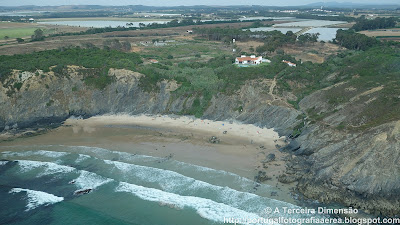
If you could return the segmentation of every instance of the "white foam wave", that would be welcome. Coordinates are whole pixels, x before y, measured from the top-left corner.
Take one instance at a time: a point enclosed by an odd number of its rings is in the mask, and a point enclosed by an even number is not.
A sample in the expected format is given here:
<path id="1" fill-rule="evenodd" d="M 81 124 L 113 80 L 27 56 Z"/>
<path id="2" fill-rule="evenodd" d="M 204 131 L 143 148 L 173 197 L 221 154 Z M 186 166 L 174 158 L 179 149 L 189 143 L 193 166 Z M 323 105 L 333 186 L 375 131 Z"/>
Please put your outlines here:
<path id="1" fill-rule="evenodd" d="M 24 211 L 28 211 L 36 208 L 42 205 L 48 205 L 63 201 L 64 199 L 63 197 L 59 197 L 45 192 L 37 191 L 28 189 L 18 188 L 12 188 L 9 193 L 13 193 L 26 192 L 27 196 L 28 203 L 26 207 L 27 209 Z"/>
<path id="2" fill-rule="evenodd" d="M 106 178 L 94 173 L 86 171 L 81 171 L 79 177 L 74 180 L 74 184 L 80 189 L 94 189 L 100 186 L 110 182 L 114 180 L 112 179 Z"/>
<path id="3" fill-rule="evenodd" d="M 20 168 L 20 172 L 25 173 L 38 168 L 43 169 L 43 171 L 38 174 L 37 173 L 37 177 L 54 174 L 59 173 L 67 173 L 72 172 L 76 169 L 75 168 L 67 166 L 60 165 L 55 163 L 49 162 L 32 161 L 28 160 L 17 160 L 18 164 Z"/>
<path id="4" fill-rule="evenodd" d="M 262 219 L 261 217 L 253 213 L 250 213 L 230 206 L 222 203 L 218 203 L 208 199 L 198 197 L 188 196 L 183 196 L 172 193 L 165 192 L 157 189 L 140 186 L 123 182 L 122 181 L 116 189 L 116 192 L 124 192 L 131 193 L 139 198 L 147 201 L 158 202 L 162 204 L 172 205 L 178 208 L 183 208 L 187 207 L 196 210 L 197 214 L 204 218 L 217 222 L 224 222 L 224 218 L 247 218 Z"/>
<path id="5" fill-rule="evenodd" d="M 199 172 L 203 172 L 202 175 L 205 172 L 210 174 L 207 175 L 215 177 L 217 175 L 222 176 L 226 178 L 226 176 L 229 176 L 235 180 L 247 183 L 248 184 L 255 184 L 255 182 L 251 180 L 233 173 L 221 170 L 218 170 L 206 167 L 201 166 L 178 161 L 174 161 L 176 164 L 180 166 L 184 170 L 189 168 L 195 170 Z M 261 185 L 268 186 L 270 185 L 263 184 Z"/>
<path id="6" fill-rule="evenodd" d="M 162 159 L 162 158 L 144 155 L 137 154 L 133 154 L 125 152 L 114 151 L 98 147 L 82 146 L 66 146 L 60 145 L 63 147 L 68 148 L 72 151 L 85 154 L 89 152 L 89 153 L 93 153 L 96 157 L 102 158 L 102 159 L 115 157 L 134 162 L 141 162 L 152 161 Z"/>
<path id="7" fill-rule="evenodd" d="M 164 190 L 168 191 L 172 191 L 188 183 L 191 184 L 196 181 L 195 179 L 182 175 L 173 171 L 165 170 L 157 168 L 143 166 L 121 162 L 108 160 L 104 160 L 105 163 L 113 166 L 122 172 L 125 176 L 134 176 L 135 180 L 145 182 L 151 182 L 159 184 L 162 188 Z M 201 180 L 196 182 L 202 182 Z"/>
<path id="8" fill-rule="evenodd" d="M 66 152 L 49 151 L 45 150 L 39 150 L 35 151 L 31 150 L 32 151 L 16 152 L 4 152 L 2 153 L 4 157 L 18 157 L 37 156 L 43 156 L 51 158 L 58 158 L 70 154 Z"/>
<path id="9" fill-rule="evenodd" d="M 0 167 L 1 165 L 5 165 L 9 162 L 7 161 L 0 161 Z"/>
<path id="10" fill-rule="evenodd" d="M 133 163 L 141 163 L 152 162 L 163 159 L 162 158 L 144 155 L 134 154 L 123 152 L 111 151 L 107 149 L 97 147 L 81 146 L 65 146 L 61 145 L 58 147 L 64 147 L 74 151 L 79 154 L 78 158 L 75 161 L 75 163 L 80 163 L 90 158 L 91 156 L 84 154 L 89 152 L 102 159 L 106 159 L 115 158 L 118 160 L 120 159 L 126 162 Z M 225 181 L 229 177 L 235 184 L 239 184 L 242 190 L 246 190 L 255 186 L 255 182 L 253 181 L 233 173 L 221 170 L 217 170 L 210 168 L 200 166 L 186 163 L 174 160 L 170 160 L 170 165 L 171 169 L 179 173 L 185 173 L 185 171 L 196 171 L 201 172 L 202 176 L 194 178 L 202 180 L 204 173 L 207 173 L 207 178 L 217 178 L 213 181 L 218 181 L 218 177 L 223 177 Z M 14 152 L 7 152 L 6 156 L 25 156 L 38 155 L 45 156 L 53 158 L 58 158 L 67 155 L 71 153 L 71 151 L 65 152 L 60 152 L 41 150 L 36 151 Z M 270 189 L 271 187 L 265 184 L 261 184 L 263 189 Z M 45 146 L 41 146 L 41 148 L 45 148 Z M 172 165 L 175 169 L 171 168 Z"/>
<path id="11" fill-rule="evenodd" d="M 85 189 L 89 188 L 94 189 L 102 185 L 112 181 L 112 179 L 106 178 L 91 172 L 86 171 L 84 170 L 78 170 L 72 167 L 61 165 L 55 163 L 49 162 L 43 162 L 24 160 L 18 160 L 18 164 L 21 172 L 28 172 L 34 169 L 40 168 L 44 171 L 39 172 L 36 177 L 37 177 L 59 173 L 64 173 L 77 172 L 79 171 L 79 176 L 75 179 L 73 183 L 80 189 Z"/>
<path id="12" fill-rule="evenodd" d="M 84 162 L 82 161 L 92 158 L 90 156 L 82 154 L 79 154 L 78 158 L 75 160 L 75 163 L 79 163 Z"/>
<path id="13" fill-rule="evenodd" d="M 294 208 L 298 207 L 289 203 L 288 203 L 273 199 L 265 198 L 252 193 L 238 191 L 228 187 L 223 187 L 215 185 L 189 177 L 183 175 L 176 172 L 162 169 L 142 166 L 121 162 L 106 160 L 103 161 L 107 164 L 112 165 L 123 173 L 125 177 L 130 176 L 123 181 L 130 183 L 135 182 L 147 183 L 150 182 L 159 185 L 162 190 L 182 195 L 187 195 L 208 196 L 208 199 L 211 195 L 214 201 L 220 202 L 248 211 L 260 213 L 265 208 L 265 204 L 276 206 L 284 206 Z"/>
<path id="14" fill-rule="evenodd" d="M 137 154 L 133 154 L 125 152 L 112 151 L 107 149 L 97 147 L 81 146 L 65 146 L 72 148 L 82 150 L 85 152 L 95 153 L 98 158 L 105 159 L 109 159 L 110 155 L 114 155 L 117 159 L 121 159 L 123 161 L 131 163 L 142 163 L 151 162 L 164 159 L 163 158 L 145 155 Z M 174 160 L 171 160 L 170 166 L 175 165 L 176 169 L 180 171 L 190 170 L 194 170 L 200 172 L 204 172 L 208 173 L 209 178 L 210 177 L 220 176 L 226 179 L 228 175 L 232 180 L 237 181 L 234 183 L 241 183 L 243 188 L 246 188 L 250 186 L 255 186 L 255 182 L 251 180 L 238 175 L 237 174 L 221 170 L 217 170 L 210 168 L 187 163 Z M 265 184 L 260 184 L 266 188 L 270 188 L 270 186 Z"/>

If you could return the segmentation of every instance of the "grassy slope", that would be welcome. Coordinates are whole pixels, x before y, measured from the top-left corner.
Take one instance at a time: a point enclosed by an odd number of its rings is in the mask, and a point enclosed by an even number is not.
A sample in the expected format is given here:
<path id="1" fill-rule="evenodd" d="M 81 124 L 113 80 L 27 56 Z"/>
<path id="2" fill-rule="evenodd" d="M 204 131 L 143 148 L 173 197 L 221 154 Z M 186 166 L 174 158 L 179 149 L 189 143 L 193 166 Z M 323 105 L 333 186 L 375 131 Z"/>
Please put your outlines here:
<path id="1" fill-rule="evenodd" d="M 328 107 L 307 109 L 307 113 L 312 121 L 334 121 L 329 117 L 333 117 L 345 116 L 346 118 L 338 125 L 336 121 L 332 123 L 340 129 L 357 130 L 364 130 L 387 122 L 400 120 L 400 52 L 399 48 L 381 46 L 362 52 L 357 52 L 349 51 L 345 54 L 341 54 L 337 57 L 333 57 L 325 63 L 315 68 L 313 72 L 308 76 L 294 73 L 280 79 L 286 80 L 290 79 L 297 83 L 308 84 L 304 87 L 298 88 L 293 88 L 293 92 L 297 93 L 299 97 L 320 89 L 331 86 L 331 88 L 321 93 L 323 102 L 328 104 Z M 330 80 L 326 79 L 329 75 L 334 75 Z M 342 85 L 332 86 L 340 82 L 344 82 Z"/>

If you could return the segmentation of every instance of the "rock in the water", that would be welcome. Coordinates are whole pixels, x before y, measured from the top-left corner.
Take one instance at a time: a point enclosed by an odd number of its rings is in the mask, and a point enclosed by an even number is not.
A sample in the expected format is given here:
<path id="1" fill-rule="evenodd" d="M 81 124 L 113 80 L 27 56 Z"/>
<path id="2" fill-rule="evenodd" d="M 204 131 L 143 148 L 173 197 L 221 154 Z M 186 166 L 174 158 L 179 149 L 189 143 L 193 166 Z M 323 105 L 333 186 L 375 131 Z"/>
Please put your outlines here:
<path id="1" fill-rule="evenodd" d="M 76 191 L 75 190 L 74 195 L 81 195 L 90 193 L 92 190 L 93 189 L 88 188 L 90 189 L 85 189 Z"/>

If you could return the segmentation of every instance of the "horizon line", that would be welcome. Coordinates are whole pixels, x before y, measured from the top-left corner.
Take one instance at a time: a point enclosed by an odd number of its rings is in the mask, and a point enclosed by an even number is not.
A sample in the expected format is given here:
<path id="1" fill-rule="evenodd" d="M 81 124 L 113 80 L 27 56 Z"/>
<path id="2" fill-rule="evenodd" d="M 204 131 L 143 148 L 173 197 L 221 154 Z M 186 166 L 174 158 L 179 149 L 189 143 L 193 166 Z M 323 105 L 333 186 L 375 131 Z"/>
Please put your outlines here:
<path id="1" fill-rule="evenodd" d="M 315 2 L 307 4 L 299 5 L 258 5 L 260 4 L 252 5 L 235 4 L 231 5 L 177 5 L 168 6 L 164 5 L 114 5 L 92 4 L 74 4 L 62 5 L 64 4 L 58 5 L 22 5 L 4 6 L 0 6 L 0 8 L 3 7 L 25 7 L 29 6 L 42 7 L 49 7 L 72 6 L 97 6 L 111 7 L 134 6 L 157 7 L 164 7 L 168 8 L 177 7 L 239 7 L 237 6 L 248 7 L 260 6 L 263 7 L 292 7 L 309 6 L 320 3 L 322 4 L 320 5 L 332 3 L 343 4 L 346 6 L 350 5 L 348 4 L 359 6 L 400 6 L 400 4 L 392 3 L 364 3 L 344 2 L 340 2 L 332 1 L 330 2 Z"/>

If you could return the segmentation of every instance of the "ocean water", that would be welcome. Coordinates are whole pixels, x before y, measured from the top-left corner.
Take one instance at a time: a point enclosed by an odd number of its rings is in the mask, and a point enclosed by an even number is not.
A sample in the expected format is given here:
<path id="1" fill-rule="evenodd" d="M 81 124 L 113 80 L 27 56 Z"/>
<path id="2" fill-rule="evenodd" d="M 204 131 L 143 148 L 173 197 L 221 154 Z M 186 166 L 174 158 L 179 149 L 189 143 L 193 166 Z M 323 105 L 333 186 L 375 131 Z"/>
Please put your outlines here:
<path id="1" fill-rule="evenodd" d="M 240 219 L 257 219 L 264 222 L 257 224 L 278 224 L 273 222 L 263 223 L 269 218 L 302 218 L 315 217 L 326 218 L 322 215 L 267 213 L 266 207 L 298 209 L 300 206 L 270 198 L 270 193 L 275 190 L 273 187 L 255 182 L 232 173 L 185 163 L 168 158 L 163 158 L 119 152 L 94 147 L 78 146 L 57 146 L 1 147 L 0 160 L 0 224 L 116 224 L 172 225 L 185 224 L 224 224 L 229 218 Z M 78 190 L 92 189 L 89 194 L 77 194 Z"/>

